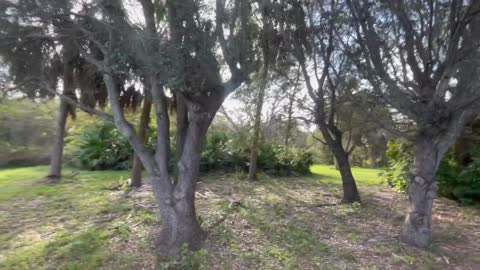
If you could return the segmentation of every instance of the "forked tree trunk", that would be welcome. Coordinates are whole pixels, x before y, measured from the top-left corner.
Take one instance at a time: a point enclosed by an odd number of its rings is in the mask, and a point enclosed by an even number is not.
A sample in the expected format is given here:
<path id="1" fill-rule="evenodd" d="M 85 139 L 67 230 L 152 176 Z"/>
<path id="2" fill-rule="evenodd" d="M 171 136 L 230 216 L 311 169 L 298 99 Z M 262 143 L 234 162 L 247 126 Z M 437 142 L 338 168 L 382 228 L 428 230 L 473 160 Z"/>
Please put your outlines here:
<path id="1" fill-rule="evenodd" d="M 145 96 L 141 114 L 140 119 L 139 131 L 138 136 L 142 143 L 146 142 L 147 133 L 150 120 L 151 107 L 152 105 L 151 97 L 145 91 Z M 139 157 L 134 153 L 134 158 L 132 170 L 131 181 L 131 187 L 140 187 L 142 184 L 142 175 L 143 165 Z"/>
<path id="2" fill-rule="evenodd" d="M 158 244 L 162 256 L 173 258 L 177 258 L 181 253 L 181 248 L 184 244 L 188 245 L 188 248 L 194 250 L 200 248 L 205 235 L 197 220 L 195 209 L 195 197 L 193 189 L 191 192 L 180 194 L 175 194 L 169 199 L 160 204 L 159 203 L 162 221 L 162 227 Z"/>
<path id="3" fill-rule="evenodd" d="M 342 202 L 347 203 L 360 202 L 360 196 L 352 173 L 350 164 L 348 154 L 342 147 L 337 145 L 338 146 L 332 146 L 331 148 L 334 154 L 337 165 L 341 175 L 343 191 L 343 195 Z"/>
<path id="4" fill-rule="evenodd" d="M 207 130 L 213 116 L 199 113 L 192 116 L 185 136 L 185 140 L 181 157 L 178 163 L 178 181 L 174 188 L 173 193 L 170 193 L 169 199 L 164 201 L 159 201 L 162 218 L 162 230 L 160 236 L 161 243 L 160 246 L 162 250 L 167 256 L 172 257 L 178 256 L 182 244 L 188 244 L 189 248 L 194 250 L 200 248 L 205 236 L 203 231 L 197 220 L 195 208 L 195 193 L 198 177 L 201 153 L 201 148 L 203 144 Z"/>
<path id="5" fill-rule="evenodd" d="M 57 179 L 61 177 L 62 162 L 63 156 L 64 142 L 64 138 L 66 133 L 65 129 L 68 116 L 68 105 L 65 101 L 61 100 L 60 105 L 57 125 L 57 129 L 55 134 L 53 146 L 50 159 L 50 166 L 48 178 Z"/>
<path id="6" fill-rule="evenodd" d="M 427 136 L 420 135 L 416 140 L 415 145 L 415 155 L 414 166 L 409 189 L 409 199 L 405 224 L 400 236 L 401 240 L 411 245 L 424 248 L 430 245 L 431 241 L 431 226 L 433 202 L 436 194 L 435 175 L 438 167 L 444 153 L 434 143 L 436 138 Z"/>

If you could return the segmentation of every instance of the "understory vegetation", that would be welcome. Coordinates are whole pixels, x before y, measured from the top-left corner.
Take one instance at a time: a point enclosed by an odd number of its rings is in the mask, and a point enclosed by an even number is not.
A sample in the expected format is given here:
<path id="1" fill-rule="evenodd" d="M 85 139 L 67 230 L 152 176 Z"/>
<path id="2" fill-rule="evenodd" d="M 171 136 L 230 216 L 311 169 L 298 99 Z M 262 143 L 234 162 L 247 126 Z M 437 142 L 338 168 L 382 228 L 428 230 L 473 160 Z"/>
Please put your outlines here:
<path id="1" fill-rule="evenodd" d="M 83 133 L 71 137 L 71 141 L 78 141 L 77 145 L 72 150 L 72 155 L 78 158 L 78 163 L 73 159 L 72 165 L 76 165 L 80 168 L 91 170 L 125 170 L 131 168 L 132 164 L 133 150 L 127 139 L 120 134 L 111 123 L 101 122 Z M 248 142 L 249 134 L 237 134 L 233 137 L 231 132 L 216 131 L 209 133 L 204 144 L 200 164 L 200 172 L 208 172 L 221 170 L 228 172 L 248 172 L 248 166 L 250 150 Z M 294 174 L 304 175 L 309 173 L 309 169 L 313 162 L 312 155 L 308 150 L 292 147 L 288 148 L 280 144 L 264 142 L 260 146 L 258 158 L 258 168 L 268 174 L 276 176 L 286 176 Z M 147 142 L 153 152 L 156 132 L 150 132 Z M 177 162 L 172 159 L 171 166 Z M 175 152 L 174 143 L 171 147 Z"/>
<path id="2" fill-rule="evenodd" d="M 197 195 L 199 218 L 208 235 L 204 248 L 195 252 L 184 250 L 180 261 L 163 261 L 158 263 L 158 269 L 445 269 L 451 267 L 458 269 L 474 269 L 480 262 L 475 254 L 478 250 L 479 236 L 468 234 L 479 222 L 479 209 L 472 207 L 460 208 L 447 200 L 437 199 L 434 223 L 437 229 L 434 244 L 429 250 L 421 251 L 398 242 L 396 234 L 403 220 L 402 210 L 405 204 L 405 198 L 382 184 L 378 170 L 354 168 L 353 172 L 362 193 L 368 195 L 362 204 L 336 205 L 341 193 L 341 182 L 338 172 L 333 167 L 314 165 L 311 176 L 275 178 L 262 174 L 256 183 L 245 181 L 245 174 L 208 174 L 201 178 Z M 43 180 L 47 167 L 40 167 L 0 170 L 0 269 L 154 269 L 156 263 L 151 230 L 159 227 L 158 212 L 148 184 L 136 192 L 128 192 L 120 185 L 128 176 L 128 171 L 82 171 L 66 168 L 65 180 L 52 186 Z"/>
<path id="3" fill-rule="evenodd" d="M 480 202 L 480 156 L 478 151 L 471 150 L 472 156 L 472 162 L 466 166 L 460 166 L 453 156 L 453 149 L 451 149 L 441 162 L 436 176 L 437 180 L 437 191 L 439 195 L 451 199 L 456 200 L 463 204 L 472 204 Z M 405 192 L 408 190 L 411 176 L 411 169 L 414 161 L 413 150 L 413 145 L 405 141 L 391 141 L 388 145 L 387 155 L 388 159 L 388 165 L 382 174 L 387 183 L 398 191 Z"/>
<path id="4" fill-rule="evenodd" d="M 70 122 L 66 138 L 65 153 L 65 160 L 67 165 L 80 169 L 91 170 L 126 170 L 132 168 L 133 158 L 133 149 L 126 138 L 119 133 L 113 123 L 102 121 L 84 113 L 79 113 L 74 121 Z M 12 114 L 10 118 L 0 119 L 4 141 L 0 142 L 0 167 L 31 165 L 44 165 L 48 163 L 48 150 L 50 145 L 51 127 L 54 122 L 54 109 L 55 103 L 51 102 L 38 117 L 44 122 L 36 122 L 26 121 L 34 111 L 21 111 L 23 106 L 36 106 L 30 102 L 9 101 L 8 104 L 0 104 L 0 110 L 9 110 L 5 115 Z M 208 133 L 202 152 L 200 168 L 201 172 L 223 171 L 228 172 L 248 172 L 250 148 L 248 132 L 234 132 L 225 128 L 219 129 Z M 278 142 L 264 140 L 260 146 L 258 158 L 258 168 L 262 171 L 273 176 L 304 175 L 309 173 L 309 168 L 313 163 L 313 154 L 311 150 L 294 146 L 286 147 Z M 155 129 L 150 129 L 147 138 L 147 144 L 151 151 L 155 150 L 156 133 Z M 139 117 L 137 113 L 132 112 L 127 116 L 134 124 Z M 175 130 L 171 135 L 172 152 L 175 152 Z M 24 132 L 22 137 L 10 135 L 19 132 L 20 127 Z M 45 137 L 36 138 L 36 134 L 44 134 Z M 171 168 L 177 161 L 171 159 Z M 35 133 L 26 132 L 35 129 Z M 15 129 L 8 129 L 12 124 Z M 18 113 L 9 112 L 13 110 Z"/>

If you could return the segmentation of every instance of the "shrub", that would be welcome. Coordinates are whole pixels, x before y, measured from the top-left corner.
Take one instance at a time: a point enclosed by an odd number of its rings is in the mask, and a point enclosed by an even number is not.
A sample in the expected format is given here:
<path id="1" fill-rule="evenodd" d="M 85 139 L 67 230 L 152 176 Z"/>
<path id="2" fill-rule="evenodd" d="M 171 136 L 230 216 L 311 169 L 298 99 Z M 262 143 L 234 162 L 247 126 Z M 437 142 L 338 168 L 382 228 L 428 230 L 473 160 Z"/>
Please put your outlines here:
<path id="1" fill-rule="evenodd" d="M 468 167 L 460 172 L 460 173 L 456 179 L 457 180 L 452 192 L 454 199 L 458 200 L 464 204 L 472 204 L 476 202 L 480 202 L 480 162 L 476 161 Z"/>
<path id="2" fill-rule="evenodd" d="M 476 202 L 480 202 L 480 160 L 476 159 L 468 166 L 464 168 L 457 165 L 451 158 L 447 159 L 444 159 L 441 164 L 437 173 L 438 194 L 445 197 L 456 200 L 463 204 L 472 204 Z"/>
<path id="3" fill-rule="evenodd" d="M 124 170 L 131 167 L 133 150 L 127 140 L 114 128 L 113 124 L 107 123 L 101 123 L 84 134 L 79 144 L 78 154 L 78 158 L 82 167 L 92 170 L 105 170 L 109 169 L 116 170 Z"/>
<path id="4" fill-rule="evenodd" d="M 0 102 L 0 167 L 32 166 L 33 165 L 44 165 L 49 163 L 50 149 L 53 141 L 56 124 L 56 117 L 58 104 L 54 101 L 37 103 L 30 100 L 22 99 L 2 99 Z"/>
<path id="5" fill-rule="evenodd" d="M 248 134 L 236 134 L 229 139 L 227 134 L 222 132 L 211 132 L 207 137 L 202 154 L 201 165 L 201 171 L 206 172 L 218 170 L 228 171 L 247 172 L 250 155 L 250 146 Z M 306 150 L 294 148 L 287 149 L 281 145 L 263 142 L 260 145 L 257 162 L 258 162 L 258 168 L 268 174 L 275 176 L 287 176 L 295 174 L 303 175 L 309 173 L 313 160 L 312 154 Z"/>
<path id="6" fill-rule="evenodd" d="M 76 146 L 77 150 L 77 155 L 81 167 L 93 170 L 121 170 L 130 168 L 132 164 L 132 160 L 133 150 L 126 139 L 109 123 L 102 123 L 96 125 L 92 128 L 85 130 Z M 229 139 L 229 135 L 223 132 L 210 132 L 206 139 L 202 153 L 200 164 L 200 172 L 207 172 L 221 170 L 229 172 L 238 171 L 244 172 L 248 171 L 248 165 L 250 154 L 250 147 L 248 134 L 236 134 Z M 258 161 L 258 168 L 271 175 L 280 176 L 286 176 L 296 174 L 305 174 L 309 173 L 309 169 L 313 162 L 312 154 L 306 150 L 294 148 L 287 149 L 281 145 L 269 143 L 262 143 L 259 150 Z M 155 134 L 153 131 L 147 140 L 150 146 L 155 143 Z M 174 153 L 174 142 L 175 134 L 171 134 L 173 143 L 172 148 L 172 153 Z M 176 161 L 172 160 L 172 164 Z"/>
<path id="7" fill-rule="evenodd" d="M 202 153 L 201 160 L 201 171 L 207 171 L 219 169 L 228 166 L 227 164 L 229 161 L 227 146 L 228 139 L 225 133 L 213 133 L 207 137 Z"/>
<path id="8" fill-rule="evenodd" d="M 390 141 L 387 146 L 387 166 L 382 175 L 388 184 L 395 189 L 399 191 L 405 191 L 408 189 L 408 185 L 410 176 L 410 170 L 413 165 L 413 145 L 407 141 Z"/>
<path id="9" fill-rule="evenodd" d="M 473 163 L 464 168 L 458 165 L 453 158 L 452 149 L 449 150 L 441 162 L 436 175 L 437 185 L 437 191 L 438 195 L 458 201 L 463 204 L 471 204 L 476 202 L 480 202 L 480 158 L 473 158 Z M 388 143 L 387 158 L 388 156 L 388 165 L 383 172 L 383 176 L 389 185 L 398 190 L 403 192 L 407 190 L 410 179 L 410 170 L 413 165 L 413 147 L 411 143 L 403 141 L 393 141 Z"/>

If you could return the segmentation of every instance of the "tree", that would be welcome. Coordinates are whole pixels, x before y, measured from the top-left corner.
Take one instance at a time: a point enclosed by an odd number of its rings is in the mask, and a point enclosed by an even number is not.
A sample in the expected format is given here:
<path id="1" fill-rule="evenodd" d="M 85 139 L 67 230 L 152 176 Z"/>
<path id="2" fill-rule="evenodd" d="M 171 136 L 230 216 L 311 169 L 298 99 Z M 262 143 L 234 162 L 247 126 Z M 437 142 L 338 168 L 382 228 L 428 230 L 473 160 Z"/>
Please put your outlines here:
<path id="1" fill-rule="evenodd" d="M 62 78 L 62 94 L 66 99 L 60 99 L 58 119 L 51 155 L 49 177 L 56 180 L 61 177 L 62 162 L 66 122 L 69 114 L 74 120 L 75 116 L 76 102 L 81 103 L 80 108 L 90 113 L 97 103 L 103 108 L 106 101 L 106 93 L 102 84 L 98 83 L 98 73 L 95 67 L 81 58 L 77 49 L 71 38 L 72 34 L 72 29 L 68 22 L 59 17 L 54 20 L 41 11 L 50 9 L 50 12 L 68 14 L 73 7 L 69 0 L 60 0 L 56 1 L 43 1 L 41 10 L 37 7 L 39 3 L 26 1 L 16 3 L 5 1 L 0 4 L 2 28 L 2 41 L 0 45 L 0 53 L 9 67 L 9 77 L 15 86 L 14 91 L 30 98 L 52 99 L 57 93 L 57 81 Z M 76 92 L 77 88 L 80 92 L 80 98 L 79 102 Z M 56 51 L 56 46 L 61 47 L 61 52 Z M 54 35 L 50 35 L 52 30 Z"/>
<path id="2" fill-rule="evenodd" d="M 121 2 L 116 0 L 96 1 L 84 4 L 80 12 L 50 8 L 58 3 L 48 0 L 32 2 L 27 11 L 23 5 L 9 4 L 7 8 L 2 8 L 2 16 L 10 27 L 22 28 L 30 22 L 41 21 L 40 32 L 34 27 L 28 32 L 32 50 L 38 48 L 37 43 L 44 40 L 50 41 L 55 46 L 62 46 L 66 50 L 66 42 L 72 42 L 80 57 L 97 70 L 107 91 L 112 115 L 85 105 L 66 95 L 57 92 L 54 84 L 45 84 L 40 73 L 35 79 L 15 77 L 15 84 L 32 86 L 35 90 L 57 95 L 70 104 L 113 122 L 121 134 L 128 139 L 149 175 L 162 217 L 161 245 L 165 255 L 177 257 L 183 244 L 188 244 L 190 248 L 198 248 L 202 242 L 204 234 L 197 220 L 194 201 L 201 148 L 208 128 L 225 97 L 237 89 L 247 80 L 252 58 L 247 32 L 249 25 L 251 6 L 246 0 L 233 1 L 233 7 L 226 7 L 224 1 L 217 1 L 215 25 L 209 18 L 202 17 L 203 11 L 196 0 L 178 1 L 169 0 L 164 4 L 147 0 L 141 2 L 145 17 L 145 27 L 139 27 L 130 23 Z M 138 67 L 149 89 L 155 110 L 157 137 L 155 153 L 151 153 L 125 117 L 122 99 L 124 90 L 123 83 L 134 67 Z M 179 141 L 181 154 L 176 165 L 178 176 L 169 171 L 170 149 L 168 102 L 166 92 L 167 88 L 183 101 L 187 122 L 177 122 L 177 129 L 184 137 Z M 218 43 L 231 73 L 231 78 L 226 81 L 222 79 L 215 49 Z M 48 55 L 40 49 L 26 54 L 39 56 L 38 66 L 49 63 L 43 58 Z M 158 23 L 168 27 L 169 36 L 157 30 Z M 18 46 L 18 34 L 9 39 L 12 47 Z M 21 22 L 13 20 L 18 13 L 28 19 Z M 232 27 L 227 36 L 223 34 L 225 25 Z M 14 65 L 9 61 L 10 67 L 26 68 L 26 64 Z M 42 31 L 55 24 L 55 31 Z M 227 10 L 234 15 L 227 17 Z M 35 72 L 40 72 L 43 67 L 39 67 Z M 12 50 L 5 50 L 7 55 Z M 235 9 L 241 12 L 231 12 Z"/>
<path id="3" fill-rule="evenodd" d="M 299 2 L 293 2 L 291 9 L 291 21 L 287 23 L 291 33 L 292 54 L 299 63 L 308 93 L 314 105 L 310 110 L 315 124 L 321 132 L 325 143 L 333 153 L 342 177 L 343 195 L 342 201 L 348 203 L 360 201 L 360 197 L 350 166 L 349 156 L 354 149 L 349 147 L 350 143 L 344 144 L 344 133 L 338 126 L 338 116 L 340 104 L 339 99 L 356 89 L 356 81 L 349 66 L 348 60 L 342 52 L 335 47 L 335 31 L 339 31 L 339 12 L 336 2 L 332 0 L 327 5 L 321 1 L 302 6 Z M 311 79 L 312 75 L 316 79 Z"/>
<path id="4" fill-rule="evenodd" d="M 59 112 L 56 132 L 55 133 L 54 141 L 51 153 L 50 167 L 48 176 L 49 178 L 58 180 L 61 176 L 62 162 L 63 157 L 64 141 L 66 133 L 66 127 L 68 115 L 70 114 L 74 120 L 75 116 L 75 107 L 64 100 L 60 100 Z M 65 40 L 62 45 L 63 49 L 62 50 L 63 76 L 62 75 L 63 83 L 63 94 L 75 100 L 76 100 L 75 90 L 74 73 L 75 50 L 71 41 Z"/>
<path id="5" fill-rule="evenodd" d="M 253 132 L 251 150 L 249 162 L 249 171 L 248 178 L 251 182 L 257 180 L 257 163 L 261 132 L 261 126 L 262 109 L 264 104 L 265 94 L 268 84 L 270 67 L 273 61 L 272 52 L 271 48 L 272 44 L 273 31 L 272 18 L 273 13 L 272 4 L 269 0 L 263 0 L 261 1 L 257 1 L 261 12 L 262 27 L 260 39 L 260 48 L 262 55 L 262 68 L 261 73 L 259 76 L 259 83 L 255 100 L 255 110 Z"/>
<path id="6" fill-rule="evenodd" d="M 478 80 L 474 80 L 480 73 L 479 65 L 480 19 L 480 0 L 466 1 L 389 1 L 348 1 L 347 3 L 351 14 L 351 25 L 354 36 L 342 35 L 342 41 L 347 53 L 364 77 L 369 81 L 372 93 L 379 101 L 388 103 L 402 114 L 415 121 L 416 133 L 412 139 L 415 144 L 415 159 L 412 172 L 409 194 L 409 202 L 405 224 L 401 233 L 401 239 L 408 244 L 420 247 L 427 247 L 431 241 L 431 226 L 433 201 L 435 197 L 435 174 L 444 154 L 460 134 L 466 122 L 479 107 L 480 94 Z"/>

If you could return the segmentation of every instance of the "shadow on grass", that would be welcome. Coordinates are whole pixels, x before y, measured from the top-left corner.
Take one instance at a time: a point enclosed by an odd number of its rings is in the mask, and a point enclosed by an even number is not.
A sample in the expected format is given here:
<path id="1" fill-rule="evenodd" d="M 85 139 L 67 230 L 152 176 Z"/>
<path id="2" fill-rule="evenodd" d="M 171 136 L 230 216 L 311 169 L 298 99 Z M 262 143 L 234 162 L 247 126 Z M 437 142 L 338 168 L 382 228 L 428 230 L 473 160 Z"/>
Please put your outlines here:
<path id="1" fill-rule="evenodd" d="M 68 233 L 63 233 L 57 236 L 51 241 L 47 243 L 38 243 L 28 247 L 19 250 L 0 264 L 0 268 L 13 270 L 20 269 L 37 269 L 41 264 L 44 269 L 98 269 L 104 261 L 108 260 L 109 256 L 108 245 L 108 240 L 112 234 L 106 230 L 98 229 L 91 229 L 86 231 L 72 234 Z"/>
<path id="2" fill-rule="evenodd" d="M 67 265 L 60 267 L 51 267 L 46 269 L 96 269 L 95 265 L 100 261 L 99 257 L 105 257 L 100 248 L 109 235 L 106 226 L 115 219 L 125 216 L 131 211 L 133 207 L 130 201 L 124 198 L 119 191 L 115 193 L 105 189 L 117 183 L 126 172 L 86 172 L 82 171 L 76 179 L 66 178 L 57 184 L 46 184 L 42 177 L 46 172 L 46 167 L 34 167 L 30 168 L 0 171 L 0 183 L 4 188 L 0 197 L 0 269 L 37 269 L 31 265 L 49 265 L 56 262 L 63 262 Z"/>

